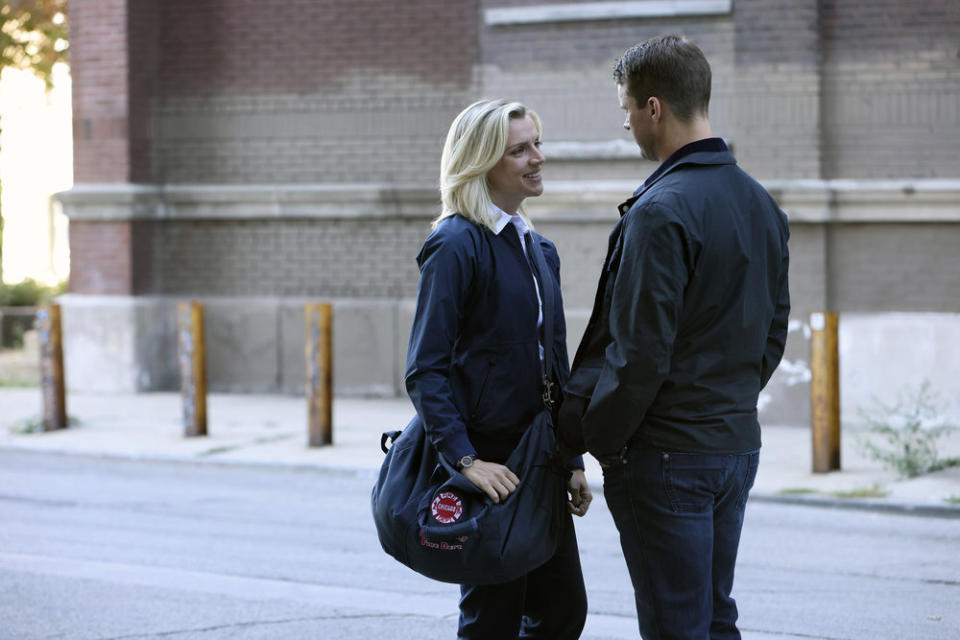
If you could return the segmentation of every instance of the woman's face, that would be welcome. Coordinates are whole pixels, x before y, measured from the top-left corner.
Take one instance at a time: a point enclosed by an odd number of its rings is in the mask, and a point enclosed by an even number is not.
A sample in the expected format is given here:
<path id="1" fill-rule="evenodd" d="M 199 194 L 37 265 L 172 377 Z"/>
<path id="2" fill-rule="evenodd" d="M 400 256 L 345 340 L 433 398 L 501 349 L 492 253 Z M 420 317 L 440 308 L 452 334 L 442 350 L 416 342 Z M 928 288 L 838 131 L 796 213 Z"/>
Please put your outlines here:
<path id="1" fill-rule="evenodd" d="M 486 175 L 491 198 L 494 203 L 508 214 L 514 214 L 526 197 L 541 195 L 543 189 L 540 169 L 546 159 L 540 150 L 540 136 L 536 124 L 528 114 L 523 119 L 514 119 L 510 121 L 507 145 L 504 154 L 500 160 Z"/>

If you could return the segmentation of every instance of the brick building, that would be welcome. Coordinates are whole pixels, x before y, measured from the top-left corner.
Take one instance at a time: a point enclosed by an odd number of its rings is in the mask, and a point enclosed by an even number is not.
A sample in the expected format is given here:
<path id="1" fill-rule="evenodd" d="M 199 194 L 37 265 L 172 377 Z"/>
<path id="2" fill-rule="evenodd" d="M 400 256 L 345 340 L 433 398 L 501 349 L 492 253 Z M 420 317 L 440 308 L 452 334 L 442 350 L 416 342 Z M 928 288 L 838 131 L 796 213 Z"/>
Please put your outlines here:
<path id="1" fill-rule="evenodd" d="M 453 115 L 478 97 L 510 96 L 538 110 L 545 124 L 546 194 L 528 202 L 536 223 L 559 246 L 571 345 L 575 345 L 586 321 L 615 208 L 655 166 L 642 160 L 622 123 L 610 70 L 622 50 L 652 35 L 677 31 L 702 47 L 715 71 L 711 115 L 714 131 L 730 142 L 741 164 L 772 191 L 791 217 L 793 316 L 786 360 L 762 399 L 762 420 L 802 424 L 807 418 L 807 358 L 810 312 L 840 311 L 844 411 L 930 377 L 960 415 L 960 95 L 960 6 L 955 0 L 713 0 L 562 2 L 546 0 L 71 0 L 76 187 L 60 196 L 71 220 L 72 292 L 64 298 L 69 385 L 75 389 L 176 389 L 174 305 L 189 297 L 206 301 L 211 389 L 300 393 L 304 380 L 302 303 L 326 299 L 336 302 L 336 377 L 338 393 L 401 394 L 406 342 L 416 288 L 415 254 L 440 206 L 436 186 L 442 141 Z"/>

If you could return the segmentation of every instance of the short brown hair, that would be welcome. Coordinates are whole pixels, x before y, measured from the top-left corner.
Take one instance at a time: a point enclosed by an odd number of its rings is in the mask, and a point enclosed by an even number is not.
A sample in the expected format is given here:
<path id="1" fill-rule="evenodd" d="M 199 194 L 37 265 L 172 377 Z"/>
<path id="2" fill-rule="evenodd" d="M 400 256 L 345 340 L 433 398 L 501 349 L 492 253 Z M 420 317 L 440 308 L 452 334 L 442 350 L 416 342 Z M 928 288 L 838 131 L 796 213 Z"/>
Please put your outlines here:
<path id="1" fill-rule="evenodd" d="M 628 94 L 641 106 L 653 95 L 665 101 L 679 120 L 688 122 L 696 115 L 707 115 L 711 90 L 711 70 L 707 59 L 697 46 L 678 35 L 666 35 L 652 38 L 627 50 L 616 64 L 614 74 L 615 81 L 624 86 Z"/>

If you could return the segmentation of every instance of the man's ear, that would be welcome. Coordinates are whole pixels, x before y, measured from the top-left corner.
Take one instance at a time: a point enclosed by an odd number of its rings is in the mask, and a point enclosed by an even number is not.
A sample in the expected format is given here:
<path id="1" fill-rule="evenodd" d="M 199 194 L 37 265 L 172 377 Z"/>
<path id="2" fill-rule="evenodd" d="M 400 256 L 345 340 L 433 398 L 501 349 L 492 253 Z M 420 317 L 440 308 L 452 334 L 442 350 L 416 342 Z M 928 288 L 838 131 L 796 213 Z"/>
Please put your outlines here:
<path id="1" fill-rule="evenodd" d="M 654 121 L 658 121 L 662 118 L 664 105 L 660 98 L 651 95 L 648 99 L 646 106 L 646 112 Z"/>

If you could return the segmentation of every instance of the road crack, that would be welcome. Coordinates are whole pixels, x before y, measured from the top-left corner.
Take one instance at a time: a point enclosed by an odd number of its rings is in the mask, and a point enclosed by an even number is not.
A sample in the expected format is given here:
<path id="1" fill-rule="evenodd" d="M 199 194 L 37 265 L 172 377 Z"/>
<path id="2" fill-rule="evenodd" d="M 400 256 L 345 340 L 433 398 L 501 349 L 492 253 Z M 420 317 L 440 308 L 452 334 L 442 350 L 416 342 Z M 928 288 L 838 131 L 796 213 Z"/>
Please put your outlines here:
<path id="1" fill-rule="evenodd" d="M 194 627 L 171 630 L 103 637 L 98 640 L 132 640 L 156 638 L 170 638 L 181 634 L 204 633 L 233 629 L 249 629 L 255 627 L 330 620 L 386 619 L 393 618 L 401 619 L 422 617 L 415 614 L 336 614 L 265 620 L 255 620 L 200 627 Z"/>

